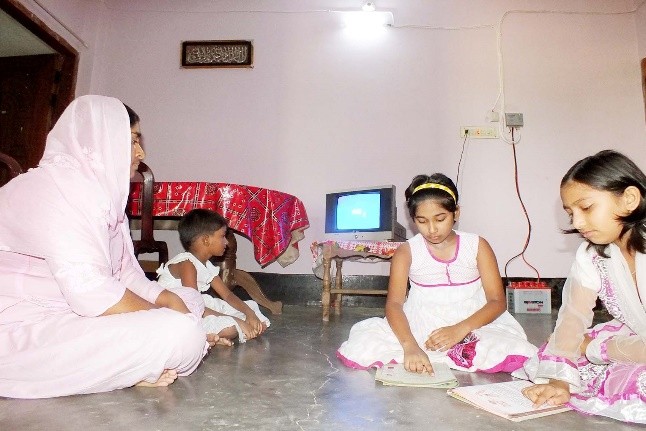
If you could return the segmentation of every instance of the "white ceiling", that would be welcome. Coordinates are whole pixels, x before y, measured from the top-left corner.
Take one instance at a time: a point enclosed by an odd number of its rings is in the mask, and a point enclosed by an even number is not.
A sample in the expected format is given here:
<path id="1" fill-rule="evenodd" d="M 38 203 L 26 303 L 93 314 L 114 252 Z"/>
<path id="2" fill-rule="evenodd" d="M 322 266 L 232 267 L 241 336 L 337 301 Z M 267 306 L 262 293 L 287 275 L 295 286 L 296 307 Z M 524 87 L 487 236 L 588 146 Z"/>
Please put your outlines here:
<path id="1" fill-rule="evenodd" d="M 33 34 L 27 29 L 3 11 L 0 9 L 0 57 L 6 57 L 27 55 L 48 54 L 57 52 Z"/>

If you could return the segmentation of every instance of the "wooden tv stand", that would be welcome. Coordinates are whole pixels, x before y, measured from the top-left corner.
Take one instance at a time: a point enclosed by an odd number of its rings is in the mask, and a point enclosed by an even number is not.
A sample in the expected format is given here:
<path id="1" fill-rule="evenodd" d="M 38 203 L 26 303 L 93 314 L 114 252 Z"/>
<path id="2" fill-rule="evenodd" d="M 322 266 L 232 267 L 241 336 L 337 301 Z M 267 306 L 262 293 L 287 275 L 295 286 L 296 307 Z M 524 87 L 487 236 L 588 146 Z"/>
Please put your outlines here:
<path id="1" fill-rule="evenodd" d="M 312 244 L 312 250 L 316 262 L 322 266 L 322 320 L 328 322 L 329 318 L 332 294 L 334 297 L 334 308 L 336 314 L 340 314 L 343 295 L 387 295 L 387 289 L 345 289 L 342 285 L 342 266 L 344 260 L 363 261 L 372 261 L 376 259 L 388 261 L 402 242 L 358 241 L 326 241 Z M 331 273 L 332 261 L 335 261 L 336 269 L 334 288 L 332 288 L 332 278 Z"/>

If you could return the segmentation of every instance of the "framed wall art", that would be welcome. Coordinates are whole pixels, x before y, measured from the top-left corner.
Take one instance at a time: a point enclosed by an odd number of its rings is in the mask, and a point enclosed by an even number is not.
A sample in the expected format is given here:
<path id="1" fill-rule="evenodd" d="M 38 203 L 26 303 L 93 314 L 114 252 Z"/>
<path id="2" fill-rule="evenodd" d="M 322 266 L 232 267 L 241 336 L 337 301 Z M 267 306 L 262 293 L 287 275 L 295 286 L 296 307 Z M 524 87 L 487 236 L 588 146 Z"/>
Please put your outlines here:
<path id="1" fill-rule="evenodd" d="M 222 41 L 186 41 L 182 42 L 181 55 L 181 66 L 185 68 L 249 68 L 253 67 L 253 47 L 251 41 L 243 40 L 224 40 Z"/>

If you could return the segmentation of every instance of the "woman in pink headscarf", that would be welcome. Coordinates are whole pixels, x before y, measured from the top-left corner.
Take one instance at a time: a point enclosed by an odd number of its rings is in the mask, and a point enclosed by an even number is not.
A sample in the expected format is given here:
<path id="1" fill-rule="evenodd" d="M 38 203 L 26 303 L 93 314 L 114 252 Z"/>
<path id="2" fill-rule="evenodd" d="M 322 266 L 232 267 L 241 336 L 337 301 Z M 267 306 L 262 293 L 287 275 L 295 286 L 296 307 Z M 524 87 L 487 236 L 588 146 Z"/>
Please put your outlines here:
<path id="1" fill-rule="evenodd" d="M 119 100 L 101 96 L 83 96 L 70 103 L 48 136 L 45 151 L 38 167 L 15 178 L 0 189 L 0 396 L 20 398 L 38 398 L 107 391 L 136 385 L 165 386 L 196 369 L 207 350 L 206 335 L 182 299 L 147 279 L 135 259 L 125 214 L 130 180 L 144 156 L 140 143 L 138 117 Z"/>

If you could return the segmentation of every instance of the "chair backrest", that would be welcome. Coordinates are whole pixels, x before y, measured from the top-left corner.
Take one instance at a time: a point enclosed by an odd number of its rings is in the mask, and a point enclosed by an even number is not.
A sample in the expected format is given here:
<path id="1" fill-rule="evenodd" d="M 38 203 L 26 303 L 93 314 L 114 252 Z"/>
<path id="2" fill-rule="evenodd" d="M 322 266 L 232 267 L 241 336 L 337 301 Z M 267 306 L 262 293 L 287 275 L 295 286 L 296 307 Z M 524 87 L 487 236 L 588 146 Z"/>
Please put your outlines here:
<path id="1" fill-rule="evenodd" d="M 154 241 L 153 232 L 153 207 L 154 185 L 154 175 L 151 169 L 144 162 L 140 162 L 137 172 L 132 180 L 134 182 L 139 181 L 143 182 L 141 197 L 141 242 L 148 243 Z"/>
<path id="2" fill-rule="evenodd" d="M 5 185 L 8 181 L 22 173 L 23 171 L 19 163 L 12 157 L 4 153 L 0 152 L 0 186 Z"/>
<path id="3" fill-rule="evenodd" d="M 168 261 L 168 251 L 167 244 L 163 241 L 158 241 L 154 239 L 153 213 L 154 193 L 154 176 L 152 171 L 145 163 L 140 162 L 137 172 L 130 182 L 143 182 L 141 193 L 141 211 L 140 215 L 141 225 L 141 235 L 139 240 L 133 241 L 135 256 L 139 256 L 140 253 L 153 253 L 157 252 L 159 256 L 158 260 L 160 264 Z"/>

